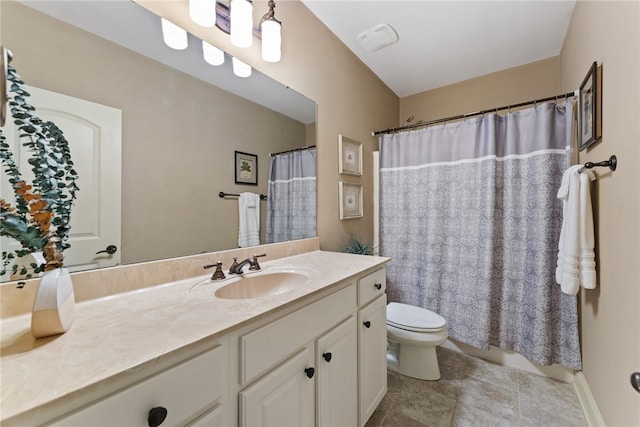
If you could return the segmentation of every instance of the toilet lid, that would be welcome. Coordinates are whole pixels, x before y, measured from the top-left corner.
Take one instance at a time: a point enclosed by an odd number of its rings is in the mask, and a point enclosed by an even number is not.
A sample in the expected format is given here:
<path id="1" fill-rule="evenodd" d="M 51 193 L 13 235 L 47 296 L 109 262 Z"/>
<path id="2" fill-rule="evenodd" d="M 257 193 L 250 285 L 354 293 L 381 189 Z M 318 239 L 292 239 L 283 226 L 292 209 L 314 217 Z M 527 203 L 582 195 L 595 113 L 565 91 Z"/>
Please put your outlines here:
<path id="1" fill-rule="evenodd" d="M 446 320 L 441 316 L 427 309 L 406 304 L 392 302 L 387 305 L 387 323 L 398 328 L 411 331 L 432 331 L 444 328 L 446 324 Z"/>

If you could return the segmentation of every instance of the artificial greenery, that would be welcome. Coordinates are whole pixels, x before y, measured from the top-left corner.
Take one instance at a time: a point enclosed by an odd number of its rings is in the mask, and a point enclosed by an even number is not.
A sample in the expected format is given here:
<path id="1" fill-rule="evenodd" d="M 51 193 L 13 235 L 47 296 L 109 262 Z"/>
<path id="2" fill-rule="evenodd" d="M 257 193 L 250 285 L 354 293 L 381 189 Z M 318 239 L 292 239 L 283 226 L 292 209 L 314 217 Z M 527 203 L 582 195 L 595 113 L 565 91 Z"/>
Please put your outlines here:
<path id="1" fill-rule="evenodd" d="M 32 264 L 33 272 L 28 272 L 26 268 L 13 263 L 11 273 L 21 275 L 28 279 L 35 273 L 54 269 L 63 266 L 63 251 L 70 246 L 68 242 L 70 227 L 71 210 L 78 189 L 76 182 L 78 177 L 71 159 L 68 142 L 59 128 L 53 122 L 40 120 L 35 109 L 29 102 L 29 95 L 14 67 L 9 64 L 7 78 L 11 85 L 8 97 L 11 116 L 18 129 L 20 141 L 30 152 L 29 164 L 33 173 L 33 184 L 27 184 L 18 166 L 15 162 L 11 147 L 7 142 L 4 134 L 0 128 L 0 160 L 15 195 L 15 205 L 0 197 L 0 235 L 12 238 L 20 244 L 20 249 L 13 251 L 2 251 L 2 264 L 0 275 L 5 274 L 14 260 L 22 256 L 41 251 L 46 262 L 41 265 Z"/>
<path id="2" fill-rule="evenodd" d="M 361 242 L 358 238 L 353 235 L 349 237 L 349 243 L 343 247 L 343 252 L 348 253 L 366 255 L 371 255 L 372 253 L 371 245 L 369 243 L 365 243 Z"/>

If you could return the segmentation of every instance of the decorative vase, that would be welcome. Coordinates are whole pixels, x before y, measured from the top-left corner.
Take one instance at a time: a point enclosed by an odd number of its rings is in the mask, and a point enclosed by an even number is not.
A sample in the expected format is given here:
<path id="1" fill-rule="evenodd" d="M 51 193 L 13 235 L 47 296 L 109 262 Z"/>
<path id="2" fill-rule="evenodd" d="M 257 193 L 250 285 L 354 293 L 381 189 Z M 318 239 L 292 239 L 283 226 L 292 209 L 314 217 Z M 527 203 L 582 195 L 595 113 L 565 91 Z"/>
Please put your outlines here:
<path id="1" fill-rule="evenodd" d="M 66 332 L 72 325 L 74 318 L 75 301 L 73 287 L 70 274 L 66 268 L 57 268 L 43 273 L 39 283 L 35 298 L 32 312 L 31 331 L 32 335 L 37 338 L 60 334 Z"/>

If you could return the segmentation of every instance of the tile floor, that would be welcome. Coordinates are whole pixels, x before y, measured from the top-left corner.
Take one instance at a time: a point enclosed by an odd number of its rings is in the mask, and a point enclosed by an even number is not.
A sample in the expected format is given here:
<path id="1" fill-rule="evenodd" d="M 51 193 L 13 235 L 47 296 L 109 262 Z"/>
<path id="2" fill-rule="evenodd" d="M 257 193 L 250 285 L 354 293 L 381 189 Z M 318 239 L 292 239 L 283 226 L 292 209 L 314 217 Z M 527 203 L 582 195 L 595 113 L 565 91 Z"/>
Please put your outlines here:
<path id="1" fill-rule="evenodd" d="M 364 427 L 436 427 L 463 426 L 582 427 L 587 425 L 576 394 L 572 385 L 516 369 L 496 364 L 443 348 L 438 348 L 438 357 L 442 378 L 438 381 L 421 381 L 388 371 L 388 392 L 377 409 Z"/>

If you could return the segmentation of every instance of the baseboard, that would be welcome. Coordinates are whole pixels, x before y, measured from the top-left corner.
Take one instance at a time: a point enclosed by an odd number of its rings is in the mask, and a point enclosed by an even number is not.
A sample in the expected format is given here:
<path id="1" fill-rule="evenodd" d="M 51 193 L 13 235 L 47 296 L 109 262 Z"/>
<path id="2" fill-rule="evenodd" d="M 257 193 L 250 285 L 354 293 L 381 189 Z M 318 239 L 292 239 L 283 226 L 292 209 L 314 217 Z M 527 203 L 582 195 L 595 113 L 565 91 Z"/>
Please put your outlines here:
<path id="1" fill-rule="evenodd" d="M 442 347 L 463 353 L 506 366 L 514 368 L 555 379 L 567 383 L 573 383 L 576 371 L 559 365 L 545 366 L 536 365 L 518 353 L 493 347 L 489 350 L 482 350 L 457 341 L 450 338 L 442 345 Z"/>
<path id="2" fill-rule="evenodd" d="M 606 426 L 592 393 L 584 375 L 582 372 L 576 372 L 574 382 L 574 387 L 583 410 L 584 415 L 589 427 L 604 427 Z"/>

